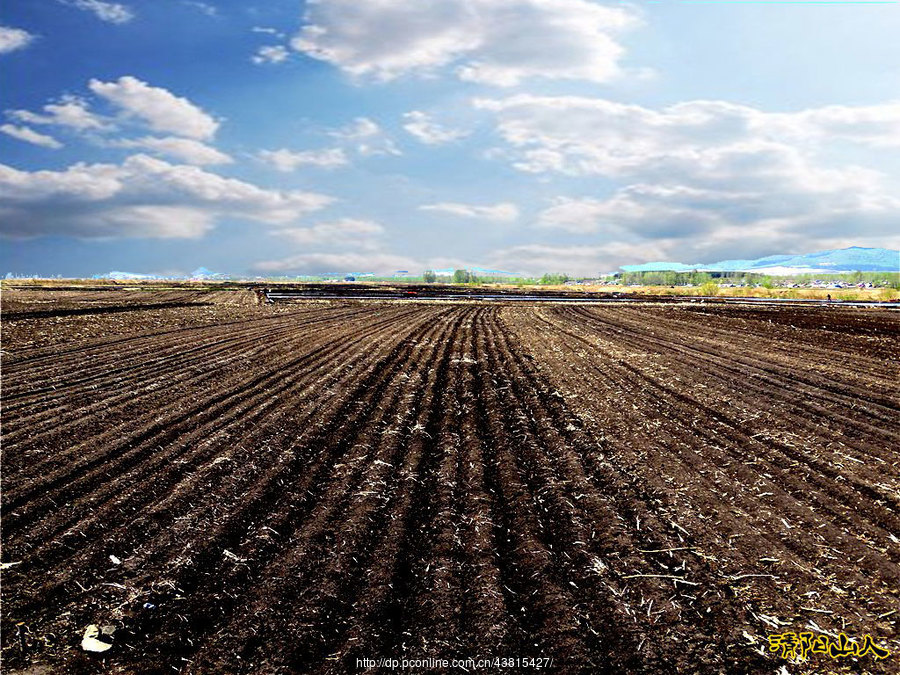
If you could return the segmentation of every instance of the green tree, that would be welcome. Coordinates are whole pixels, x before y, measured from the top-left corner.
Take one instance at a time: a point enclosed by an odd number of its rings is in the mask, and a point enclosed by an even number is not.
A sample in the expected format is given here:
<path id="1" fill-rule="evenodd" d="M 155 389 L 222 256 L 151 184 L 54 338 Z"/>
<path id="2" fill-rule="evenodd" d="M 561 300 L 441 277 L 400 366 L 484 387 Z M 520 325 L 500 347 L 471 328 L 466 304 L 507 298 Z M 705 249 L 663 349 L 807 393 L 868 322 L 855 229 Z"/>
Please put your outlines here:
<path id="1" fill-rule="evenodd" d="M 437 277 L 436 273 L 432 270 L 426 270 L 423 275 L 423 279 L 425 283 L 434 283 L 437 281 Z"/>
<path id="2" fill-rule="evenodd" d="M 470 278 L 470 274 L 468 270 L 462 269 L 455 269 L 453 276 L 453 282 L 459 284 L 469 283 Z"/>
<path id="3" fill-rule="evenodd" d="M 568 275 L 560 273 L 550 274 L 552 273 L 548 273 L 543 275 L 540 281 L 541 285 L 559 285 L 565 283 L 569 279 Z"/>

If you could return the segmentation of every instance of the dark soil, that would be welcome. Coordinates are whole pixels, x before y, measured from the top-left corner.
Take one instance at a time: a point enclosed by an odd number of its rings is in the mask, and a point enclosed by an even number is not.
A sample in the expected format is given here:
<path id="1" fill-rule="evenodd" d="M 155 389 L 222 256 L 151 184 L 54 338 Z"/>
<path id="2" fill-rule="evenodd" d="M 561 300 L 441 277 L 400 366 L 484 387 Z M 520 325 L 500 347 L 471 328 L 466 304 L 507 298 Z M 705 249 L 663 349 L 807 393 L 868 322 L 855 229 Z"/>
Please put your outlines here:
<path id="1" fill-rule="evenodd" d="M 357 658 L 553 657 L 552 672 L 773 673 L 786 664 L 790 672 L 897 672 L 900 635 L 900 410 L 898 316 L 876 309 L 506 305 L 505 303 L 315 302 L 258 306 L 256 292 L 220 297 L 203 307 L 176 290 L 162 304 L 142 311 L 63 315 L 109 290 L 8 298 L 12 312 L 57 312 L 3 323 L 3 563 L 17 563 L 2 572 L 4 672 L 342 673 L 380 670 L 358 666 Z M 786 631 L 870 635 L 893 652 L 884 662 L 812 655 L 806 664 L 789 664 L 768 650 L 767 635 Z M 114 648 L 90 655 L 79 648 L 85 626 L 116 624 Z M 158 298 L 121 296 L 108 306 L 159 304 Z"/>

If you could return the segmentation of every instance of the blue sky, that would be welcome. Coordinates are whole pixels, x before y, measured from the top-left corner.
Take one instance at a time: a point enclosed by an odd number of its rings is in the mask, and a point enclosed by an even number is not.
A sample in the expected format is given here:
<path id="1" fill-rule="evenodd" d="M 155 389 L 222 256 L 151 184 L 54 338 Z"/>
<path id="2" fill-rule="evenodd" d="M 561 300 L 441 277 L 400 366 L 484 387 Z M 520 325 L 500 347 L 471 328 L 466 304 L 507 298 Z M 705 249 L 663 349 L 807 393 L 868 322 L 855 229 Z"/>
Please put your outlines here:
<path id="1" fill-rule="evenodd" d="M 236 274 L 302 274 L 475 266 L 537 274 L 553 270 L 588 275 L 656 259 L 702 262 L 859 245 L 900 248 L 900 4 L 597 2 L 589 0 L 323 0 L 303 2 L 36 0 L 3 3 L 0 13 L 0 271 L 78 276 L 119 269 L 148 273 L 183 273 L 200 266 Z"/>

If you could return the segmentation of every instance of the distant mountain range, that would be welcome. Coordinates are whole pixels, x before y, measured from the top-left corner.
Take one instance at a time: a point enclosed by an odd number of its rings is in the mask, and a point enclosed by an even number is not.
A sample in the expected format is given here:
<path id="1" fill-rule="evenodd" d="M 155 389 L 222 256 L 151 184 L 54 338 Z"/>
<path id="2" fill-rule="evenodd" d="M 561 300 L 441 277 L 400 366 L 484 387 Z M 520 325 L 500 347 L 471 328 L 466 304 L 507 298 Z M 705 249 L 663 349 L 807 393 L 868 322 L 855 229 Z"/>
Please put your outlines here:
<path id="1" fill-rule="evenodd" d="M 188 275 L 184 276 L 168 276 L 152 275 L 118 271 L 114 271 L 104 274 L 93 275 L 93 278 L 98 279 L 129 280 L 153 280 L 168 279 L 172 280 L 191 279 L 220 279 L 227 278 L 227 275 L 214 272 L 203 267 L 199 267 Z"/>
<path id="2" fill-rule="evenodd" d="M 112 271 L 108 273 L 93 275 L 94 279 L 130 280 L 135 280 L 158 279 L 159 277 L 152 275 L 134 273 L 118 271 Z"/>
<path id="3" fill-rule="evenodd" d="M 785 254 L 769 256 L 752 260 L 728 260 L 710 264 L 687 264 L 675 262 L 652 262 L 635 265 L 624 265 L 620 268 L 627 272 L 656 271 L 717 271 L 722 272 L 741 271 L 771 274 L 832 273 L 862 271 L 887 272 L 900 272 L 900 251 L 880 248 L 851 247 L 843 249 L 826 250 L 802 255 Z"/>

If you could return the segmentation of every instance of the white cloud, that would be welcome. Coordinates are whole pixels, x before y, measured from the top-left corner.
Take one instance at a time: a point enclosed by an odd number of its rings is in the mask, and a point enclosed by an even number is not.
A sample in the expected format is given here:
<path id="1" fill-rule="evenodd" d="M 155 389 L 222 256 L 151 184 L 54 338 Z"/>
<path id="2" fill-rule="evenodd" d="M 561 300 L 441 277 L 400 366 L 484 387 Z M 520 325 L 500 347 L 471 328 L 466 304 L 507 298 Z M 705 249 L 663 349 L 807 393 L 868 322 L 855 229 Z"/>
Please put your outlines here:
<path id="1" fill-rule="evenodd" d="M 105 130 L 111 128 L 110 124 L 88 110 L 88 103 L 80 98 L 72 96 L 64 96 L 59 103 L 53 103 L 43 106 L 44 115 L 24 110 L 14 110 L 7 113 L 12 117 L 21 121 L 33 124 L 55 125 L 67 127 L 80 131 L 91 130 Z"/>
<path id="2" fill-rule="evenodd" d="M 0 26 L 0 54 L 4 54 L 25 48 L 33 41 L 35 36 L 22 29 Z"/>
<path id="3" fill-rule="evenodd" d="M 131 21 L 134 17 L 133 11 L 128 7 L 119 3 L 105 2 L 101 0 L 59 0 L 64 4 L 75 7 L 81 10 L 93 13 L 97 18 L 103 21 L 115 24 L 122 24 Z"/>
<path id="4" fill-rule="evenodd" d="M 503 155 L 519 170 L 539 174 L 554 173 L 575 176 L 602 176 L 622 184 L 607 197 L 560 198 L 538 216 L 535 226 L 582 234 L 595 234 L 611 242 L 670 241 L 672 247 L 684 247 L 688 239 L 716 242 L 738 227 L 747 232 L 765 232 L 774 251 L 793 242 L 806 230 L 809 243 L 852 226 L 861 236 L 885 236 L 900 218 L 900 200 L 896 199 L 897 182 L 878 170 L 851 164 L 834 164 L 835 154 L 826 152 L 835 142 L 856 144 L 855 159 L 868 153 L 873 167 L 879 164 L 879 154 L 866 149 L 896 145 L 900 120 L 900 106 L 893 104 L 854 108 L 832 107 L 789 113 L 771 113 L 721 101 L 689 101 L 658 110 L 585 97 L 542 97 L 523 95 L 474 101 L 476 107 L 496 114 L 498 132 L 508 146 Z M 702 254 L 702 245 L 689 250 Z"/>
<path id="5" fill-rule="evenodd" d="M 110 147 L 147 150 L 195 165 L 207 165 L 232 163 L 231 157 L 196 138 L 211 138 L 219 124 L 188 100 L 176 97 L 164 89 L 152 87 L 132 77 L 122 77 L 117 82 L 107 83 L 91 80 L 90 89 L 137 119 L 141 126 L 156 130 L 170 130 L 179 135 L 162 137 L 146 136 L 137 138 L 112 140 L 85 133 L 87 140 L 102 147 Z M 45 105 L 39 113 L 23 110 L 6 111 L 10 118 L 27 123 L 61 127 L 83 133 L 93 131 L 108 132 L 116 129 L 116 125 L 110 120 L 91 111 L 87 101 L 77 96 L 65 95 L 57 102 Z M 51 140 L 43 143 L 49 147 L 54 147 Z"/>
<path id="6" fill-rule="evenodd" d="M 265 189 L 243 181 L 225 178 L 193 166 L 171 164 L 145 155 L 133 155 L 120 164 L 76 164 L 63 171 L 22 171 L 0 164 L 0 233 L 14 237 L 56 235 L 89 238 L 151 237 L 160 238 L 188 238 L 201 236 L 223 218 L 252 220 L 272 225 L 290 226 L 307 214 L 319 210 L 333 201 L 330 197 L 317 193 Z"/>
<path id="7" fill-rule="evenodd" d="M 575 199 L 567 197 L 557 197 L 552 206 L 544 210 L 539 214 L 537 224 L 542 227 L 559 229 L 574 233 L 585 234 L 597 233 L 601 228 L 603 219 L 609 217 L 609 211 L 603 201 L 591 198 Z"/>
<path id="8" fill-rule="evenodd" d="M 508 202 L 498 203 L 494 205 L 481 206 L 461 203 L 445 202 L 419 206 L 419 210 L 446 213 L 462 217 L 502 222 L 513 222 L 519 217 L 519 211 L 516 205 Z"/>
<path id="9" fill-rule="evenodd" d="M 182 0 L 182 4 L 188 7 L 190 7 L 209 17 L 214 17 L 218 16 L 218 11 L 217 7 L 208 3 L 197 0 Z"/>
<path id="10" fill-rule="evenodd" d="M 352 122 L 331 133 L 332 136 L 348 140 L 357 140 L 369 138 L 376 136 L 382 133 L 379 125 L 371 119 L 364 117 L 357 117 Z"/>
<path id="11" fill-rule="evenodd" d="M 212 139 L 220 123 L 186 98 L 176 96 L 164 88 L 154 87 L 132 76 L 122 76 L 115 82 L 103 82 L 92 78 L 89 84 L 91 91 L 116 105 L 128 115 L 138 117 L 149 125 L 153 130 L 201 140 Z"/>
<path id="12" fill-rule="evenodd" d="M 352 147 L 358 153 L 363 156 L 386 155 L 393 155 L 398 156 L 402 154 L 391 138 L 386 135 L 377 123 L 367 117 L 356 117 L 353 122 L 329 133 L 329 135 Z"/>
<path id="13" fill-rule="evenodd" d="M 270 150 L 263 150 L 258 153 L 259 158 L 270 164 L 280 171 L 285 172 L 291 172 L 302 166 L 311 166 L 328 169 L 346 165 L 348 161 L 343 149 L 337 148 L 319 150 L 301 151 L 291 151 L 286 149 Z"/>
<path id="14" fill-rule="evenodd" d="M 525 78 L 577 79 L 604 83 L 619 74 L 619 62 L 623 50 L 616 40 L 622 32 L 638 23 L 635 13 L 627 8 L 601 5 L 587 0 L 444 0 L 437 2 L 330 0 L 322 0 L 308 5 L 303 29 L 291 42 L 294 48 L 314 58 L 331 63 L 353 76 L 389 80 L 410 73 L 427 73 L 451 65 L 460 79 L 498 86 L 515 86 Z"/>
<path id="15" fill-rule="evenodd" d="M 900 146 L 900 102 L 896 101 L 879 105 L 865 106 L 829 106 L 792 113 L 778 113 L 766 115 L 761 125 L 770 128 L 775 133 L 782 133 L 786 136 L 816 142 L 822 142 L 837 138 L 876 147 L 893 147 Z"/>
<path id="16" fill-rule="evenodd" d="M 864 107 L 827 107 L 790 113 L 768 113 L 749 107 L 721 101 L 688 101 L 658 110 L 601 99 L 574 96 L 552 97 L 518 95 L 501 99 L 477 99 L 472 102 L 476 108 L 492 112 L 497 117 L 497 129 L 502 138 L 518 151 L 516 167 L 520 170 L 537 173 L 552 171 L 576 175 L 624 176 L 647 172 L 653 167 L 686 166 L 721 154 L 726 147 L 743 148 L 750 154 L 759 155 L 764 150 L 798 155 L 812 145 L 840 140 L 878 146 L 900 145 L 900 104 L 893 103 Z"/>
<path id="17" fill-rule="evenodd" d="M 375 240 L 386 231 L 383 226 L 376 222 L 370 220 L 346 218 L 335 221 L 318 223 L 309 227 L 289 228 L 282 228 L 271 233 L 285 238 L 296 244 L 309 245 L 329 245 L 352 246 L 367 248 L 372 248 L 376 245 Z"/>
<path id="18" fill-rule="evenodd" d="M 438 145 L 452 142 L 468 135 L 465 131 L 447 128 L 433 121 L 427 113 L 415 110 L 404 114 L 403 117 L 406 122 L 402 127 L 421 142 L 430 145 Z"/>
<path id="19" fill-rule="evenodd" d="M 756 208 L 751 208 L 751 195 L 698 190 L 682 186 L 663 186 L 638 184 L 622 188 L 605 200 L 589 198 L 575 199 L 564 197 L 557 198 L 552 206 L 540 212 L 536 223 L 538 227 L 556 229 L 578 234 L 603 234 L 613 238 L 644 237 L 653 239 L 694 237 L 729 224 L 734 216 L 744 224 L 762 216 L 766 205 L 764 198 L 757 200 Z"/>
<path id="20" fill-rule="evenodd" d="M 263 27 L 255 26 L 251 28 L 251 32 L 255 33 L 272 35 L 276 37 L 284 39 L 286 36 L 283 32 L 271 27 Z"/>
<path id="21" fill-rule="evenodd" d="M 256 52 L 251 58 L 252 62 L 258 65 L 269 63 L 274 64 L 282 63 L 288 58 L 289 54 L 288 49 L 281 45 L 269 45 L 259 47 Z"/>
<path id="22" fill-rule="evenodd" d="M 253 268 L 261 272 L 294 274 L 345 273 L 353 272 L 362 273 L 388 274 L 401 269 L 409 269 L 416 266 L 416 262 L 409 258 L 389 253 L 382 249 L 380 240 L 386 230 L 380 223 L 366 219 L 345 218 L 334 221 L 321 222 L 305 227 L 281 227 L 269 233 L 301 247 L 304 252 L 279 259 L 257 262 Z M 306 251 L 311 245 L 320 250 Z"/>
<path id="23" fill-rule="evenodd" d="M 337 273 L 342 274 L 351 272 L 380 274 L 385 275 L 400 270 L 416 269 L 418 263 L 413 259 L 403 256 L 382 252 L 367 252 L 333 253 L 314 252 L 296 255 L 278 260 L 261 261 L 254 265 L 254 269 L 264 273 L 278 273 L 304 275 L 309 274 Z"/>
<path id="24" fill-rule="evenodd" d="M 618 257 L 619 264 L 666 260 L 685 262 L 713 262 L 727 258 L 748 258 L 782 252 L 800 252 L 856 245 L 886 246 L 891 240 L 900 241 L 896 234 L 896 224 L 900 218 L 900 199 L 885 189 L 875 186 L 863 191 L 854 188 L 816 193 L 791 188 L 781 191 L 742 192 L 717 189 L 709 190 L 681 185 L 637 184 L 621 188 L 608 198 L 559 198 L 538 216 L 536 226 L 592 237 L 606 247 L 613 245 L 631 247 L 628 256 Z"/>
<path id="25" fill-rule="evenodd" d="M 837 237 L 851 230 L 860 238 L 886 237 L 894 233 L 900 214 L 900 200 L 881 184 L 867 185 L 848 183 L 848 189 L 832 188 L 814 192 L 791 184 L 782 189 L 746 190 L 707 189 L 680 184 L 637 183 L 620 188 L 605 199 L 560 197 L 538 215 L 535 227 L 582 235 L 594 235 L 594 241 L 629 243 L 668 242 L 671 248 L 688 254 L 689 262 L 698 260 L 715 261 L 706 253 L 716 242 L 731 241 L 734 250 L 740 250 L 741 237 L 768 241 L 767 253 L 822 248 L 820 240 Z M 651 259 L 641 254 L 641 262 Z"/>
<path id="26" fill-rule="evenodd" d="M 216 149 L 197 140 L 174 137 L 147 137 L 135 139 L 126 139 L 110 142 L 109 146 L 133 149 L 145 149 L 159 154 L 166 155 L 193 165 L 212 165 L 233 163 L 233 159 L 228 155 Z"/>
<path id="27" fill-rule="evenodd" d="M 535 276 L 550 272 L 562 272 L 575 275 L 594 276 L 613 271 L 624 261 L 651 259 L 664 259 L 669 249 L 664 245 L 657 242 L 641 243 L 610 242 L 602 245 L 589 245 L 565 246 L 542 244 L 531 244 L 515 246 L 493 252 L 487 256 L 488 264 L 496 268 Z"/>
<path id="28" fill-rule="evenodd" d="M 39 133 L 28 127 L 4 124 L 0 126 L 0 131 L 16 139 L 36 145 L 53 149 L 63 148 L 63 144 L 51 136 Z"/>

